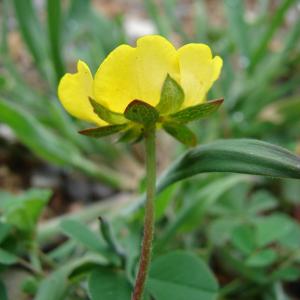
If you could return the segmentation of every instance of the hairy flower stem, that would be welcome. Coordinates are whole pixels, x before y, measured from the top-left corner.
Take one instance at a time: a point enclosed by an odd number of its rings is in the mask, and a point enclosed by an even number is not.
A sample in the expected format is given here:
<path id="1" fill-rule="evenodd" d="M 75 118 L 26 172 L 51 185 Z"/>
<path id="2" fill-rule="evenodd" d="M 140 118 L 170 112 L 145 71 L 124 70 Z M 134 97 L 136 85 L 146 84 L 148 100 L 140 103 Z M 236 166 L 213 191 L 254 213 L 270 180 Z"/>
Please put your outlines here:
<path id="1" fill-rule="evenodd" d="M 156 172 L 156 158 L 155 135 L 155 127 L 154 125 L 145 129 L 146 162 L 147 198 L 145 207 L 144 230 L 139 268 L 133 293 L 132 300 L 141 300 L 143 296 L 143 293 L 151 260 L 152 244 L 154 232 L 154 200 L 155 194 Z"/>

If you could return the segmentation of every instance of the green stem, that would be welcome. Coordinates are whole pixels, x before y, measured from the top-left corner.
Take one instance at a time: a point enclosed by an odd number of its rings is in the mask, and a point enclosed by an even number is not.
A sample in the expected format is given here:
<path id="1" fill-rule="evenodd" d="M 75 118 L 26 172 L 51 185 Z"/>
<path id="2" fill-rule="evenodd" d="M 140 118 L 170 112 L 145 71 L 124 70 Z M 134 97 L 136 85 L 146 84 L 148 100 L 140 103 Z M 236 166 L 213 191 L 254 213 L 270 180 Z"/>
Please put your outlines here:
<path id="1" fill-rule="evenodd" d="M 144 231 L 141 254 L 138 273 L 137 276 L 133 294 L 132 296 L 132 300 L 141 300 L 142 298 L 146 280 L 151 260 L 152 244 L 154 232 L 154 200 L 155 194 L 156 172 L 156 166 L 155 127 L 153 126 L 145 129 L 146 162 L 147 190 L 147 198 L 145 208 Z"/>

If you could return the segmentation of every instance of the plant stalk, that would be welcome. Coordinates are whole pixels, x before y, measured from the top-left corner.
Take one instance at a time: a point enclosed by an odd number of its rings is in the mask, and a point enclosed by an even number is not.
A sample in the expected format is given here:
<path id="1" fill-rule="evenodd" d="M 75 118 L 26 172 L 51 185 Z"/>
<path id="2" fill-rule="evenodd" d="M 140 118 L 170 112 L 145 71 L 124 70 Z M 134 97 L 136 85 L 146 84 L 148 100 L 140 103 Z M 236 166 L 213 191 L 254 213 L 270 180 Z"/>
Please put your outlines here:
<path id="1" fill-rule="evenodd" d="M 155 195 L 156 173 L 156 158 L 155 135 L 155 127 L 154 125 L 145 129 L 145 137 L 146 159 L 146 170 L 147 192 L 147 197 L 145 207 L 144 229 L 144 233 L 143 237 L 141 254 L 138 273 L 136 279 L 132 300 L 141 300 L 143 295 L 146 280 L 149 269 L 151 258 L 152 248 L 152 244 L 154 233 L 154 199 Z"/>

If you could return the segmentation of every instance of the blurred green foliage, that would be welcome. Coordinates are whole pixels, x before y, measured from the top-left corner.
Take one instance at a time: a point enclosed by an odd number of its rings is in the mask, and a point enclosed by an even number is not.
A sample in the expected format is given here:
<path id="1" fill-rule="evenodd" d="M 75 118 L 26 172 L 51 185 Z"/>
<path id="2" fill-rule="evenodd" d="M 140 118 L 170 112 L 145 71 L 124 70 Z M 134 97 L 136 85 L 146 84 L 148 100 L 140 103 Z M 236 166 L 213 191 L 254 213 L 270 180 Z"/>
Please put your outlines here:
<path id="1" fill-rule="evenodd" d="M 3 1 L 4 14 L 2 20 L 1 53 L 1 62 L 4 68 L 3 83 L 0 89 L 1 104 L 0 115 L 0 120 L 10 126 L 21 141 L 40 157 L 52 163 L 66 167 L 73 167 L 114 187 L 125 187 L 121 176 L 109 166 L 101 165 L 97 166 L 85 158 L 89 153 L 100 153 L 107 162 L 117 158 L 120 151 L 109 143 L 101 142 L 94 142 L 75 133 L 81 126 L 64 113 L 57 99 L 57 83 L 65 71 L 65 65 L 71 62 L 61 59 L 73 47 L 78 50 L 83 49 L 80 53 L 73 53 L 72 61 L 79 56 L 87 60 L 95 68 L 104 56 L 122 41 L 122 33 L 117 20 L 111 21 L 100 15 L 94 13 L 88 1 L 71 1 L 68 9 L 63 11 L 61 1 L 47 1 L 47 23 L 43 24 L 38 17 L 40 13 L 32 1 Z M 9 52 L 8 40 L 10 31 L 9 21 L 13 13 L 25 46 L 38 72 L 38 83 L 34 86 L 26 81 L 26 76 L 15 63 Z M 103 32 L 111 32 L 109 36 Z"/>
<path id="2" fill-rule="evenodd" d="M 292 180 L 270 179 L 241 175 L 204 174 L 169 188 L 157 197 L 157 218 L 158 232 L 155 245 L 154 262 L 149 284 L 156 300 L 163 300 L 175 295 L 163 295 L 162 290 L 153 283 L 162 266 L 169 263 L 177 254 L 164 252 L 180 248 L 194 252 L 198 256 L 190 258 L 210 284 L 208 299 L 214 299 L 217 287 L 211 273 L 202 263 L 210 263 L 220 284 L 218 299 L 261 300 L 291 300 L 286 283 L 299 280 L 300 246 L 300 227 L 296 217 L 300 199 L 300 183 Z M 133 159 L 123 146 L 99 140 L 95 141 L 76 134 L 84 125 L 73 119 L 62 110 L 56 96 L 56 87 L 60 78 L 78 58 L 86 60 L 94 72 L 100 62 L 114 47 L 129 40 L 125 33 L 122 14 L 111 19 L 94 10 L 90 0 L 59 1 L 55 0 L 44 1 L 42 12 L 31 0 L 2 0 L 1 5 L 3 11 L 1 31 L 0 120 L 12 129 L 20 141 L 36 155 L 48 162 L 65 168 L 76 169 L 119 190 L 129 188 L 123 175 L 116 171 L 116 162 L 121 155 Z M 264 0 L 254 1 L 258 11 L 251 19 L 247 16 L 246 1 L 232 0 L 218 1 L 216 5 L 223 13 L 217 25 L 211 20 L 212 14 L 206 1 L 196 0 L 191 4 L 194 9 L 193 27 L 187 31 L 178 13 L 181 0 L 164 0 L 159 8 L 154 0 L 143 0 L 144 8 L 159 33 L 170 38 L 175 37 L 183 43 L 194 42 L 207 42 L 216 54 L 220 55 L 224 62 L 222 76 L 209 95 L 209 99 L 225 97 L 224 106 L 213 119 L 196 122 L 194 126 L 201 144 L 220 138 L 250 137 L 279 144 L 295 152 L 300 143 L 300 21 L 299 0 L 280 0 L 275 9 L 269 9 L 272 1 Z M 87 299 L 88 292 L 93 300 L 100 299 L 97 295 L 106 292 L 96 285 L 100 273 L 109 290 L 114 289 L 115 280 L 122 289 L 120 296 L 128 297 L 128 287 L 133 281 L 140 243 L 141 213 L 136 207 L 122 217 L 109 219 L 111 239 L 118 241 L 127 254 L 125 266 L 121 256 L 103 234 L 76 219 L 63 219 L 55 231 L 70 238 L 66 241 L 39 253 L 36 222 L 49 198 L 49 191 L 33 191 L 17 197 L 2 193 L 0 197 L 0 267 L 2 272 L 10 265 L 21 265 L 29 270 L 33 276 L 26 278 L 23 287 L 24 293 L 35 295 L 36 300 Z M 38 83 L 32 83 L 25 72 L 16 64 L 9 48 L 8 37 L 15 30 L 19 31 L 24 46 L 38 75 Z M 173 273 L 182 272 L 180 287 L 185 287 L 186 277 L 179 264 Z M 0 279 L 0 298 L 6 299 L 5 287 Z M 168 154 L 173 158 L 182 152 L 182 145 Z M 89 158 L 96 153 L 101 157 L 101 163 L 95 163 Z M 285 164 L 284 154 L 277 162 Z M 245 142 L 245 152 L 252 151 Z M 201 288 L 194 294 L 199 298 Z M 115 268 L 108 268 L 107 264 L 113 264 Z M 181 255 L 189 256 L 185 250 Z M 116 267 L 123 271 L 115 272 Z M 13 20 L 16 28 L 11 26 Z"/>

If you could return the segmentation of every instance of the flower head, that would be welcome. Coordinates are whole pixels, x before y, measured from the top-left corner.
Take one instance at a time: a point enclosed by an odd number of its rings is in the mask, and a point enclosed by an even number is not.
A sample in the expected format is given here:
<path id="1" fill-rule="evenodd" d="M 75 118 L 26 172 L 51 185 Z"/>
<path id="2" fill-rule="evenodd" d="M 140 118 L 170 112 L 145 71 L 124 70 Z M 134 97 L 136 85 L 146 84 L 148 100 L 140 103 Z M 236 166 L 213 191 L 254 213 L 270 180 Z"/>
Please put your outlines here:
<path id="1" fill-rule="evenodd" d="M 88 66 L 83 61 L 78 61 L 76 74 L 66 74 L 61 80 L 58 90 L 59 97 L 65 109 L 73 116 L 96 124 L 100 126 L 111 124 L 133 124 L 131 118 L 125 112 L 133 101 L 139 101 L 155 109 L 162 115 L 170 115 L 188 108 L 197 106 L 205 101 L 205 97 L 214 82 L 219 76 L 222 65 L 222 59 L 218 56 L 213 57 L 210 48 L 204 44 L 188 44 L 176 50 L 174 46 L 166 39 L 157 35 L 143 36 L 137 40 L 137 46 L 122 45 L 113 50 L 102 63 L 93 78 Z M 158 118 L 156 122 L 161 122 L 162 118 Z"/>

